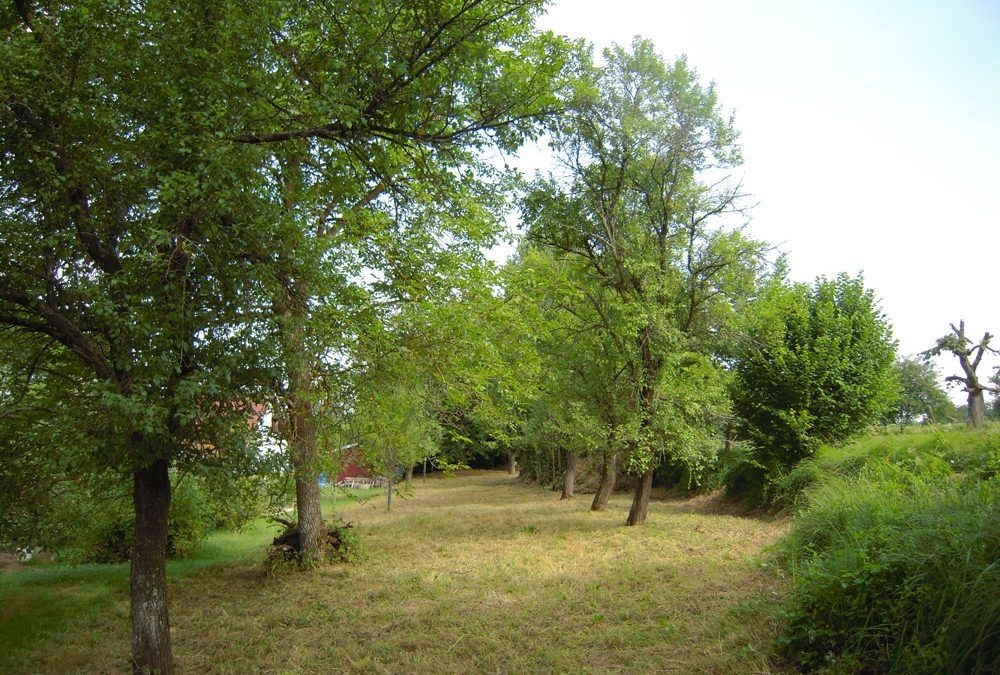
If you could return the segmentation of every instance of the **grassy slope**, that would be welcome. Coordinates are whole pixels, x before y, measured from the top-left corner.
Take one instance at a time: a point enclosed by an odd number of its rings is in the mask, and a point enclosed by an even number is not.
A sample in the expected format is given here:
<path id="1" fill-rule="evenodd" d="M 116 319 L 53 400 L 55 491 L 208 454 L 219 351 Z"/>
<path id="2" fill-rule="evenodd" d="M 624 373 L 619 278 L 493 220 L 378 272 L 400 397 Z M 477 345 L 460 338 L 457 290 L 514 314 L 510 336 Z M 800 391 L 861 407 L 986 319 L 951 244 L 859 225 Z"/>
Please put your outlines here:
<path id="1" fill-rule="evenodd" d="M 364 672 L 532 672 L 545 671 L 768 672 L 774 669 L 763 653 L 775 629 L 766 618 L 784 591 L 784 583 L 759 564 L 757 554 L 787 531 L 785 521 L 762 521 L 719 514 L 710 500 L 653 502 L 646 527 L 623 528 L 628 496 L 616 496 L 606 513 L 591 513 L 587 496 L 561 503 L 554 493 L 525 487 L 501 473 L 473 473 L 416 484 L 412 498 L 395 501 L 388 515 L 383 500 L 338 505 L 360 528 L 369 557 L 361 563 L 270 579 L 261 573 L 261 538 L 253 539 L 253 560 L 175 576 L 170 589 L 175 659 L 181 672 Z M 111 672 L 125 669 L 128 650 L 128 608 L 123 577 L 102 606 L 83 614 L 51 644 L 18 666 L 43 671 Z"/>

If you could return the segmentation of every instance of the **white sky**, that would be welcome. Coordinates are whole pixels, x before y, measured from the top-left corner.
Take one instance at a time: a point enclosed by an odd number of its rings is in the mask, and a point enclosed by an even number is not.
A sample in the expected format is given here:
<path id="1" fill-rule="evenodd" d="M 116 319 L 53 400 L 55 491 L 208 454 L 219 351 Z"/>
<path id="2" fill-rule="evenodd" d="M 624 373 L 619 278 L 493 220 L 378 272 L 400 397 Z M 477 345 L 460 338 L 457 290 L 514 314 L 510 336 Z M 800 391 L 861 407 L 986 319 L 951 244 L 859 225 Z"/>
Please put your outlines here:
<path id="1" fill-rule="evenodd" d="M 628 45 L 635 34 L 651 39 L 668 60 L 685 53 L 704 81 L 714 80 L 725 111 L 734 111 L 744 151 L 744 184 L 757 203 L 748 234 L 773 243 L 788 254 L 793 278 L 809 282 L 817 276 L 863 272 L 893 324 L 902 355 L 921 352 L 962 318 L 975 340 L 986 330 L 1000 333 L 994 285 L 1000 232 L 996 201 L 1000 179 L 1000 3 L 995 0 L 799 0 L 557 0 L 539 26 L 593 42 L 600 51 L 613 41 Z M 958 371 L 954 357 L 938 361 L 943 375 Z M 984 363 L 979 372 L 988 377 L 993 363 Z"/>

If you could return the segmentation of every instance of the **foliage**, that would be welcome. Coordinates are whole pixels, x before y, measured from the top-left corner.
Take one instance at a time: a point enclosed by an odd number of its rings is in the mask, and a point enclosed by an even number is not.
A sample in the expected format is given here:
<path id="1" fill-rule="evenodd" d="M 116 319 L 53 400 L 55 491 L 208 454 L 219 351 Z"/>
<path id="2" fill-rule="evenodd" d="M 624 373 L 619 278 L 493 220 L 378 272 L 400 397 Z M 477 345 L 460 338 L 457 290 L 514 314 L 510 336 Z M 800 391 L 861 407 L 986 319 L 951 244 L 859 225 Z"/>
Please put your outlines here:
<path id="1" fill-rule="evenodd" d="M 596 66 L 589 50 L 580 52 L 569 115 L 558 121 L 552 138 L 562 169 L 531 184 L 522 208 L 529 238 L 538 249 L 536 267 L 549 257 L 548 285 L 535 297 L 549 316 L 550 344 L 544 363 L 551 403 L 536 409 L 549 434 L 580 425 L 559 423 L 553 409 L 578 400 L 576 409 L 596 419 L 581 450 L 603 447 L 621 454 L 622 466 L 635 475 L 648 474 L 666 458 L 701 471 L 717 447 L 717 428 L 728 411 L 722 371 L 713 357 L 736 312 L 761 274 L 762 245 L 716 223 L 722 215 L 739 212 L 740 185 L 724 178 L 710 182 L 704 176 L 713 171 L 723 176 L 741 161 L 734 124 L 722 114 L 713 85 L 703 86 L 684 58 L 665 63 L 649 42 L 637 38 L 629 48 L 616 45 L 604 52 L 604 66 Z"/>
<path id="2" fill-rule="evenodd" d="M 994 672 L 1000 665 L 1000 644 L 994 639 L 1000 629 L 1000 603 L 994 590 L 1000 582 L 1000 523 L 995 516 L 1000 505 L 1000 482 L 995 478 L 983 481 L 974 476 L 952 479 L 947 463 L 932 463 L 912 468 L 876 459 L 854 476 L 831 478 L 809 494 L 808 501 L 784 547 L 797 584 L 787 608 L 787 626 L 779 641 L 783 653 L 801 669 L 833 668 L 840 671 L 928 673 L 937 672 Z"/>
<path id="3" fill-rule="evenodd" d="M 892 365 L 896 348 L 889 325 L 877 307 L 873 291 L 864 287 L 863 280 L 842 275 L 831 281 L 820 277 L 812 287 L 801 284 L 774 283 L 746 316 L 746 338 L 734 358 L 733 401 L 747 439 L 755 446 L 754 458 L 766 475 L 777 475 L 813 453 L 821 443 L 842 443 L 879 420 L 892 402 L 896 390 Z"/>
<path id="4" fill-rule="evenodd" d="M 949 429 L 923 429 L 897 433 L 870 434 L 844 446 L 821 446 L 814 456 L 802 461 L 787 473 L 773 478 L 768 484 L 764 501 L 776 509 L 798 509 L 807 499 L 808 491 L 828 478 L 854 478 L 871 463 L 884 461 L 921 475 L 945 476 L 953 472 L 977 476 L 981 479 L 988 479 L 994 476 L 998 467 L 994 467 L 993 452 L 1000 444 L 1000 429 L 993 427 L 982 429 L 969 429 L 964 427 Z"/>
<path id="5" fill-rule="evenodd" d="M 939 384 L 939 376 L 932 363 L 926 360 L 905 357 L 896 361 L 894 365 L 898 387 L 898 392 L 892 412 L 886 418 L 902 428 L 918 420 L 929 422 L 945 422 L 956 416 L 957 412 L 954 405 Z"/>

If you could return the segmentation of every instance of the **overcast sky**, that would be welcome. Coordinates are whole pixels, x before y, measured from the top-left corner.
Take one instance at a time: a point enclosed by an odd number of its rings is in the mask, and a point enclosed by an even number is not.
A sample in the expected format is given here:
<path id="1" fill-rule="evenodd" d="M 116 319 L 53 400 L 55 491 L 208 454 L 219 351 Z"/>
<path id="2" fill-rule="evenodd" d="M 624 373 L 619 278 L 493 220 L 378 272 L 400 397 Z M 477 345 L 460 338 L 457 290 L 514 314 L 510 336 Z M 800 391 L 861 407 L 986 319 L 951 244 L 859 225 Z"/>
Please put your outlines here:
<path id="1" fill-rule="evenodd" d="M 1000 332 L 996 287 L 1000 221 L 996 204 L 1000 183 L 1000 5 L 996 0 L 839 0 L 832 2 L 781 0 L 558 0 L 539 25 L 570 37 L 584 37 L 602 49 L 613 41 L 626 44 L 637 34 L 652 40 L 667 59 L 685 53 L 704 81 L 715 80 L 723 109 L 734 112 L 744 151 L 744 184 L 756 201 L 748 234 L 773 243 L 788 254 L 794 279 L 810 281 L 819 275 L 863 272 L 894 326 L 901 354 L 920 353 L 964 317 L 968 332 L 978 339 L 984 331 Z M 957 359 L 938 361 L 944 375 L 957 370 Z"/>

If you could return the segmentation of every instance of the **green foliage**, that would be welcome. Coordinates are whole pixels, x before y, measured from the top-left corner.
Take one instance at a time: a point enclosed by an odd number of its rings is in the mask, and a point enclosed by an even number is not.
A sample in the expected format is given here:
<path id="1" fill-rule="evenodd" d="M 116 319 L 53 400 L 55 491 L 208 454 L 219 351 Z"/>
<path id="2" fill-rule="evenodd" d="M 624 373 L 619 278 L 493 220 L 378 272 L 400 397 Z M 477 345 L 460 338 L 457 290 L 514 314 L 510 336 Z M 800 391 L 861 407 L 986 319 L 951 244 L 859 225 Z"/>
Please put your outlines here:
<path id="1" fill-rule="evenodd" d="M 752 448 L 738 443 L 720 460 L 720 481 L 726 485 L 730 493 L 741 497 L 750 503 L 764 506 L 775 511 L 797 511 L 806 503 L 810 490 L 829 478 L 854 478 L 871 463 L 885 461 L 922 475 L 928 474 L 943 476 L 951 473 L 968 474 L 987 480 L 996 474 L 992 458 L 995 450 L 1000 444 L 1000 427 L 990 426 L 979 430 L 963 427 L 959 428 L 929 428 L 909 429 L 904 433 L 888 431 L 880 433 L 871 433 L 845 445 L 820 447 L 813 456 L 802 461 L 785 473 L 768 473 L 765 466 L 758 461 Z"/>
<path id="2" fill-rule="evenodd" d="M 947 394 L 939 384 L 939 376 L 931 362 L 908 357 L 897 360 L 894 365 L 898 387 L 898 393 L 892 410 L 887 417 L 887 421 L 903 427 L 921 419 L 927 422 L 944 422 L 957 417 L 957 411 Z"/>
<path id="3" fill-rule="evenodd" d="M 733 400 L 745 434 L 756 449 L 755 460 L 766 468 L 768 474 L 777 475 L 813 453 L 821 443 L 842 443 L 879 420 L 892 402 L 896 391 L 892 366 L 896 348 L 887 321 L 878 309 L 873 292 L 865 288 L 862 279 L 840 275 L 835 280 L 818 279 L 812 287 L 775 282 L 747 315 L 746 338 L 734 358 Z"/>
<path id="4" fill-rule="evenodd" d="M 974 476 L 951 477 L 948 463 L 932 462 L 910 468 L 884 460 L 873 460 L 854 476 L 831 478 L 811 492 L 784 547 L 796 584 L 788 605 L 786 630 L 779 640 L 781 651 L 798 667 L 807 669 L 832 668 L 838 671 L 921 673 L 948 672 L 994 672 L 1000 665 L 1000 601 L 995 591 L 1000 583 L 1000 523 L 995 516 L 1000 505 L 1000 482 L 996 478 L 984 481 Z"/>
<path id="5" fill-rule="evenodd" d="M 59 559 L 73 562 L 106 563 L 124 562 L 131 558 L 134 518 L 129 498 L 130 492 L 127 482 L 120 481 L 101 495 L 77 493 L 77 502 L 62 513 L 50 514 L 49 518 L 55 527 L 61 527 L 62 537 L 49 545 Z M 204 483 L 191 476 L 173 480 L 167 539 L 167 555 L 171 558 L 181 558 L 189 556 L 214 528 L 217 520 L 215 506 Z"/>
<path id="6" fill-rule="evenodd" d="M 732 120 L 723 114 L 713 85 L 704 86 L 684 58 L 665 63 L 650 42 L 636 38 L 629 49 L 616 44 L 604 52 L 604 65 L 597 66 L 590 51 L 579 52 L 569 114 L 557 122 L 552 143 L 568 170 L 531 183 L 522 208 L 534 248 L 522 251 L 524 269 L 538 282 L 533 291 L 544 332 L 537 345 L 544 375 L 532 407 L 526 445 L 537 453 L 572 451 L 582 455 L 599 449 L 618 454 L 625 471 L 641 476 L 666 460 L 687 467 L 693 477 L 706 472 L 719 445 L 718 428 L 729 411 L 724 376 L 716 357 L 736 315 L 762 274 L 762 245 L 725 226 L 721 215 L 738 212 L 741 194 L 736 181 L 704 179 L 705 171 L 721 176 L 740 163 L 740 150 Z"/>

